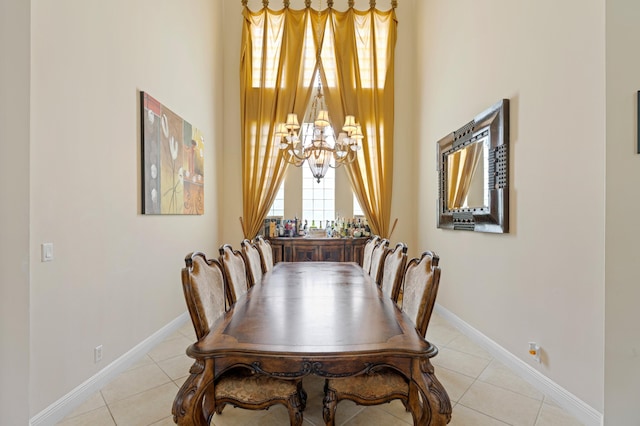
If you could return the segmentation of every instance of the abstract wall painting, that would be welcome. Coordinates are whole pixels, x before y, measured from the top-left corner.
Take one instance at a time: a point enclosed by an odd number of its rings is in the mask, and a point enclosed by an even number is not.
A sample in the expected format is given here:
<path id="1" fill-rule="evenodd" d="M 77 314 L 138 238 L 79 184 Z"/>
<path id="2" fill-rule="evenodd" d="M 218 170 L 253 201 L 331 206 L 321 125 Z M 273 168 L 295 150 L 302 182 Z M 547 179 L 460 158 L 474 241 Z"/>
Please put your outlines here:
<path id="1" fill-rule="evenodd" d="M 204 211 L 204 137 L 200 131 L 145 92 L 141 92 L 142 166 L 142 181 L 143 185 L 142 214 L 202 215 Z"/>

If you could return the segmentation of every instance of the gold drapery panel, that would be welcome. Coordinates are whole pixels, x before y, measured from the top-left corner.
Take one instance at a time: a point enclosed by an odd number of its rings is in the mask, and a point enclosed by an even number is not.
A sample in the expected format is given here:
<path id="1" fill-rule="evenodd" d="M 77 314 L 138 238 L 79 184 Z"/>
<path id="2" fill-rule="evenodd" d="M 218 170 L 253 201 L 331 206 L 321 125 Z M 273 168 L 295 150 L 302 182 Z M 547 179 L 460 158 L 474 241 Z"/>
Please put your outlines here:
<path id="1" fill-rule="evenodd" d="M 261 229 L 265 218 L 283 179 L 287 164 L 275 143 L 273 136 L 276 124 L 283 121 L 287 113 L 294 112 L 302 118 L 313 90 L 311 69 L 320 73 L 332 122 L 342 123 L 346 114 L 356 115 L 365 136 L 363 147 L 358 153 L 358 161 L 346 166 L 352 187 L 374 233 L 385 237 L 389 235 L 393 165 L 394 96 L 394 57 L 397 29 L 395 10 L 382 11 L 372 8 L 365 11 L 354 10 L 352 3 L 347 11 L 341 12 L 329 8 L 319 12 L 308 7 L 298 12 L 287 7 L 278 11 L 267 9 L 267 1 L 262 10 L 254 12 L 245 7 L 243 14 L 245 19 L 241 57 L 241 102 L 243 185 L 243 231 L 245 238 L 253 238 Z M 260 64 L 252 64 L 258 57 Z"/>
<path id="2" fill-rule="evenodd" d="M 243 213 L 242 222 L 244 238 L 253 239 L 262 229 L 264 220 L 283 180 L 287 165 L 282 157 L 273 137 L 275 127 L 288 113 L 293 111 L 302 116 L 312 92 L 310 82 L 304 80 L 302 62 L 306 44 L 314 42 L 302 36 L 310 20 L 310 9 L 297 11 L 289 9 L 274 11 L 265 8 L 254 13 L 245 7 L 243 13 L 244 20 L 241 50 L 241 116 Z M 260 64 L 253 64 L 254 60 L 259 60 Z"/>
<path id="3" fill-rule="evenodd" d="M 354 192 L 366 216 L 372 232 L 385 238 L 389 237 L 393 176 L 394 87 L 394 61 L 397 32 L 397 21 L 394 9 L 383 11 L 375 9 L 360 11 L 351 8 L 344 12 L 329 10 L 328 34 L 325 38 L 340 41 L 333 44 L 334 55 L 326 55 L 335 61 L 334 67 L 323 54 L 321 65 L 326 78 L 335 80 L 335 85 L 328 85 L 326 92 L 329 113 L 337 123 L 343 122 L 346 113 L 354 115 L 361 125 L 364 136 L 363 149 L 358 152 L 358 161 L 345 166 Z"/>

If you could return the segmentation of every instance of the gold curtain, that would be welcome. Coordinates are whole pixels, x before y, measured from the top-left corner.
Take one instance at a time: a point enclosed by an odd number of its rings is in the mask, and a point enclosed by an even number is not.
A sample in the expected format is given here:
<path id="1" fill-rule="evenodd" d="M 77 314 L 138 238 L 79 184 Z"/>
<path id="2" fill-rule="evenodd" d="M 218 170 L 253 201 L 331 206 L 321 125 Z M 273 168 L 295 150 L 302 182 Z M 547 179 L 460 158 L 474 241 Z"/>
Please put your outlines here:
<path id="1" fill-rule="evenodd" d="M 447 175 L 449 178 L 447 199 L 447 209 L 457 209 L 462 208 L 469 192 L 471 182 L 483 152 L 483 143 L 473 143 L 461 150 L 447 156 L 448 166 L 448 171 Z"/>
<path id="2" fill-rule="evenodd" d="M 243 211 L 242 223 L 244 238 L 252 239 L 262 230 L 264 220 L 283 180 L 287 165 L 273 137 L 276 123 L 282 122 L 288 113 L 294 112 L 302 117 L 311 94 L 311 79 L 304 75 L 304 51 L 315 50 L 313 45 L 309 48 L 308 43 L 314 43 L 312 38 L 303 37 L 310 25 L 310 9 L 294 10 L 287 8 L 275 12 L 266 7 L 253 13 L 246 6 L 243 11 L 244 22 L 242 38 L 240 75 L 241 83 L 241 126 Z"/>
<path id="3" fill-rule="evenodd" d="M 321 62 L 321 71 L 330 115 L 336 123 L 342 123 L 346 114 L 354 115 L 361 125 L 365 137 L 362 151 L 358 151 L 358 161 L 345 166 L 351 185 L 374 233 L 385 238 L 389 237 L 393 171 L 394 91 L 394 56 L 397 33 L 397 21 L 394 9 L 382 11 L 372 8 L 363 12 L 351 8 L 344 12 L 328 9 L 329 16 Z"/>
<path id="4" fill-rule="evenodd" d="M 282 122 L 288 113 L 293 112 L 302 118 L 313 91 L 312 77 L 319 70 L 323 84 L 329 113 L 334 123 L 343 123 L 346 114 L 354 115 L 361 125 L 365 137 L 363 147 L 358 153 L 358 161 L 346 166 L 351 185 L 374 233 L 384 237 L 389 237 L 393 163 L 394 93 L 394 56 L 397 28 L 395 10 L 381 11 L 374 8 L 359 12 L 352 7 L 344 12 L 335 11 L 332 7 L 321 12 L 308 8 L 298 11 L 286 7 L 278 12 L 265 8 L 253 13 L 245 5 L 242 49 L 241 54 L 241 102 L 243 185 L 243 231 L 245 238 L 253 238 L 259 231 L 283 179 L 287 164 L 273 138 L 276 123 Z M 318 48 L 321 52 L 319 63 L 317 57 Z"/>

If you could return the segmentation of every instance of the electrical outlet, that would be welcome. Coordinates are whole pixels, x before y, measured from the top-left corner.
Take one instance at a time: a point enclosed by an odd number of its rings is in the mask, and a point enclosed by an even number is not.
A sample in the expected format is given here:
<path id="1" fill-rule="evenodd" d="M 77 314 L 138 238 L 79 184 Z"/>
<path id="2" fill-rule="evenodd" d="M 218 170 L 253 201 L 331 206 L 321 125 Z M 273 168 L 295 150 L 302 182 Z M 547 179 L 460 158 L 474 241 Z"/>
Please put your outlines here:
<path id="1" fill-rule="evenodd" d="M 103 346 L 101 345 L 94 347 L 94 363 L 97 363 L 101 361 L 103 356 Z"/>

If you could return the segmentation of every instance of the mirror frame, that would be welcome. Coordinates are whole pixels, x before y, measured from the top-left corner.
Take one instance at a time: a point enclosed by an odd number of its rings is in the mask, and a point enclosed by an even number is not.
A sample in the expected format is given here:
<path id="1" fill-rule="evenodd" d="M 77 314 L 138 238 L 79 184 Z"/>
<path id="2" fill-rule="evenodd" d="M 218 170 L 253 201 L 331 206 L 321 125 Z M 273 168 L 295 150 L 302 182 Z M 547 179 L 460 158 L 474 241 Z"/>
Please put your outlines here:
<path id="1" fill-rule="evenodd" d="M 439 184 L 438 207 L 438 228 L 495 233 L 509 233 L 509 99 L 503 99 L 479 114 L 472 120 L 457 130 L 440 139 L 437 144 L 438 154 L 438 178 Z M 477 207 L 450 209 L 446 206 L 448 184 L 447 169 L 447 156 L 464 148 L 470 144 L 480 140 L 488 136 L 488 176 L 488 182 L 484 182 L 485 189 L 488 193 L 488 205 Z"/>

